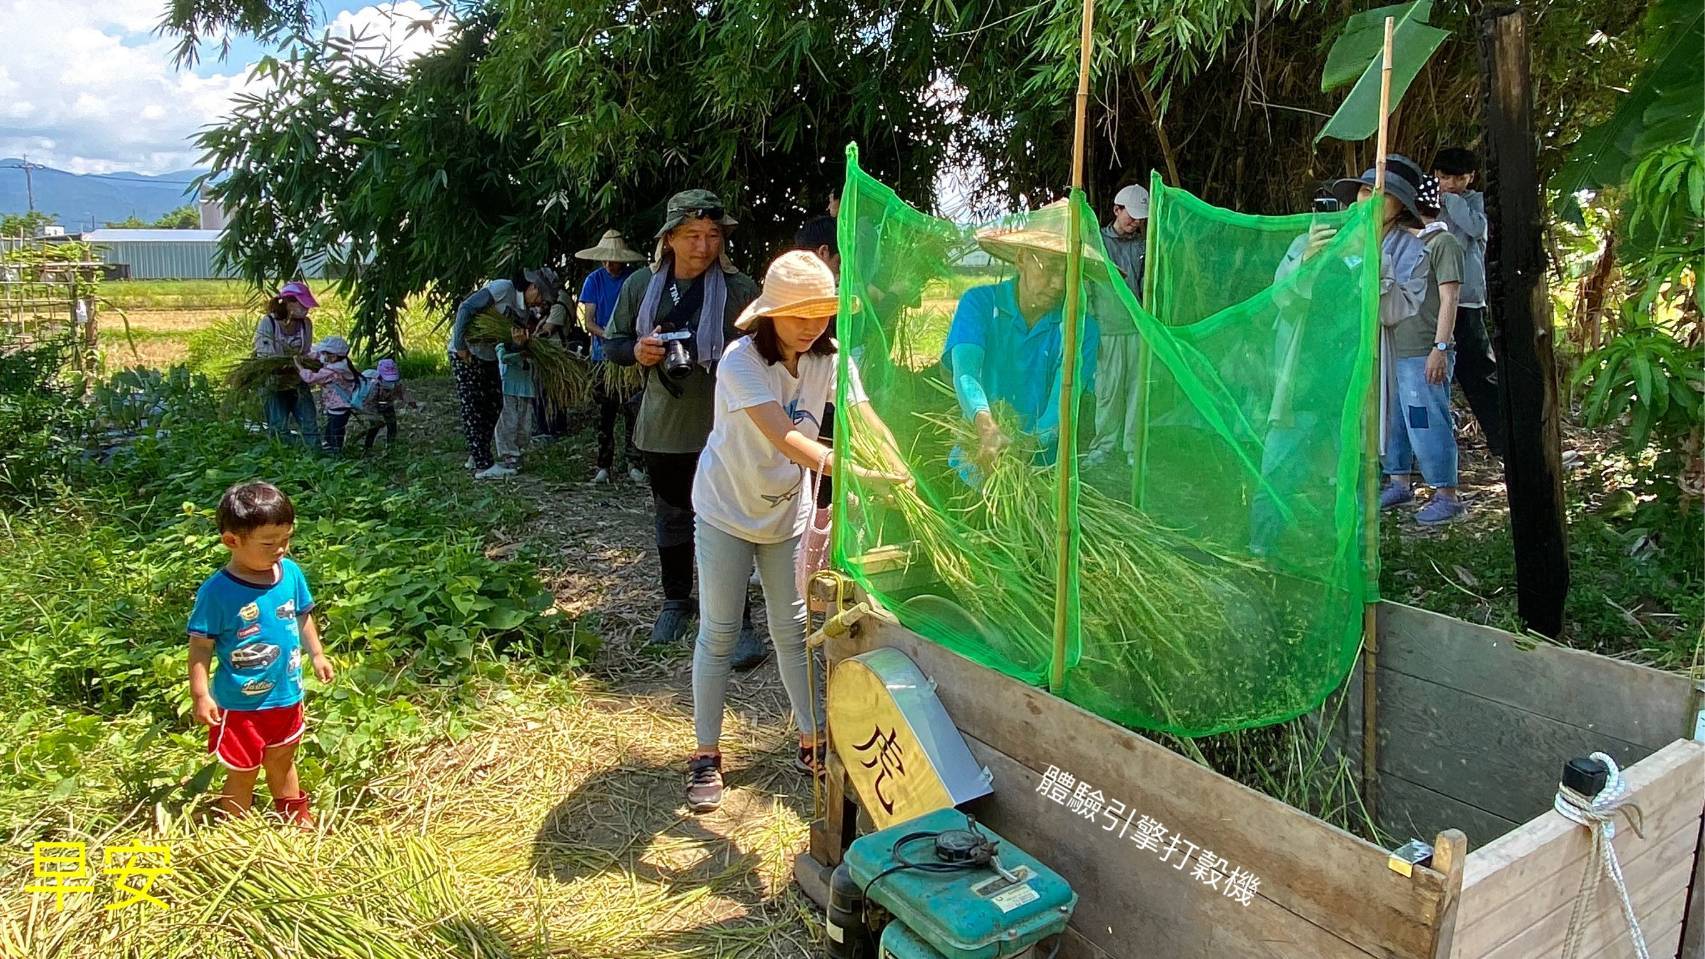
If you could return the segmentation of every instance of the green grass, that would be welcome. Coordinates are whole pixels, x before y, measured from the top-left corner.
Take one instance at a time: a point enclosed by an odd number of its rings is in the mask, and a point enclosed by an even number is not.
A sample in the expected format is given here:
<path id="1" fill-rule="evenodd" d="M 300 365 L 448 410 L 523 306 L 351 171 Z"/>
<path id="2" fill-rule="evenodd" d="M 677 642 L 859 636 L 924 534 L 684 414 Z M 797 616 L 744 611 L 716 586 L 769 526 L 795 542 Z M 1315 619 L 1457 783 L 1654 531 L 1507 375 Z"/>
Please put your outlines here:
<path id="1" fill-rule="evenodd" d="M 1684 671 L 1696 666 L 1705 626 L 1705 556 L 1700 547 L 1705 531 L 1697 504 L 1687 512 L 1639 478 L 1647 472 L 1617 453 L 1588 454 L 1587 461 L 1570 475 L 1566 488 L 1571 579 L 1561 643 L 1598 654 L 1629 658 L 1664 669 Z M 1381 591 L 1386 598 L 1518 633 L 1523 631 L 1517 611 L 1515 565 L 1507 518 L 1500 499 L 1481 498 L 1463 523 L 1425 531 L 1397 510 L 1382 517 Z"/>
<path id="2" fill-rule="evenodd" d="M 298 512 L 296 553 L 314 578 L 340 679 L 313 692 L 317 731 L 298 759 L 308 789 L 352 799 L 363 783 L 388 771 L 397 748 L 425 737 L 465 735 L 471 682 L 504 682 L 513 660 L 559 674 L 592 645 L 571 620 L 554 615 L 529 553 L 502 559 L 487 558 L 484 538 L 494 526 L 526 524 L 531 514 L 520 502 L 444 468 L 437 458 L 333 462 L 267 441 L 236 421 L 213 418 L 218 403 L 206 381 L 180 373 L 144 383 L 154 426 L 105 464 L 79 456 L 82 434 L 104 434 L 120 393 L 98 392 L 90 407 L 68 398 L 70 415 L 51 419 L 0 394 L 0 431 L 30 440 L 0 458 L 0 609 L 0 717 L 0 835 L 9 846 L 75 821 L 80 829 L 118 820 L 137 803 L 190 804 L 210 785 L 217 770 L 205 754 L 205 735 L 186 715 L 183 627 L 196 585 L 225 561 L 211 512 L 230 483 L 259 477 L 277 482 L 293 495 Z M 31 475 L 19 471 L 13 453 L 52 465 Z M 58 444 L 71 444 L 71 455 L 55 457 Z"/>
<path id="3" fill-rule="evenodd" d="M 246 282 L 238 280 L 125 280 L 102 283 L 101 294 L 111 304 L 126 311 L 161 310 L 233 310 L 247 308 L 260 309 L 263 299 Z"/>

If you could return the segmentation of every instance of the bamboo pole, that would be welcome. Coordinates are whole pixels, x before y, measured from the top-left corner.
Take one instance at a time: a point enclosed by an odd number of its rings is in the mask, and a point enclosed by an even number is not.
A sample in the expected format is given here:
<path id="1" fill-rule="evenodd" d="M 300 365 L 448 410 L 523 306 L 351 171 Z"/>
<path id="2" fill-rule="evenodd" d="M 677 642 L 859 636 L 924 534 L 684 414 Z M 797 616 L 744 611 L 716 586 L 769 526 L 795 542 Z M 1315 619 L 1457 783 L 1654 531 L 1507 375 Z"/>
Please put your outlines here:
<path id="1" fill-rule="evenodd" d="M 1079 75 L 1075 106 L 1075 121 L 1066 259 L 1066 286 L 1063 332 L 1061 390 L 1059 400 L 1059 433 L 1056 469 L 1058 480 L 1056 507 L 1057 549 L 1054 645 L 1050 671 L 1050 690 L 1058 695 L 1063 687 L 1070 609 L 1074 533 L 1071 510 L 1076 472 L 1076 395 L 1075 382 L 1078 363 L 1078 329 L 1081 311 L 1082 237 L 1081 200 L 1086 134 L 1094 0 L 1083 0 L 1080 38 Z"/>
<path id="2" fill-rule="evenodd" d="M 1377 597 L 1364 605 L 1363 626 L 1364 646 L 1363 663 L 1362 758 L 1363 802 L 1370 819 L 1377 819 L 1378 804 L 1377 695 Z M 1378 552 L 1378 463 L 1381 426 L 1379 420 L 1381 383 L 1378 339 L 1379 333 L 1376 319 L 1374 361 L 1375 368 L 1365 430 L 1368 462 L 1373 468 L 1365 483 L 1363 508 L 1364 570 L 1377 570 Z M 1385 22 L 1378 131 L 1373 200 L 1380 229 L 1384 227 L 1384 187 L 1387 163 L 1394 26 L 1394 18 L 1387 17 Z"/>

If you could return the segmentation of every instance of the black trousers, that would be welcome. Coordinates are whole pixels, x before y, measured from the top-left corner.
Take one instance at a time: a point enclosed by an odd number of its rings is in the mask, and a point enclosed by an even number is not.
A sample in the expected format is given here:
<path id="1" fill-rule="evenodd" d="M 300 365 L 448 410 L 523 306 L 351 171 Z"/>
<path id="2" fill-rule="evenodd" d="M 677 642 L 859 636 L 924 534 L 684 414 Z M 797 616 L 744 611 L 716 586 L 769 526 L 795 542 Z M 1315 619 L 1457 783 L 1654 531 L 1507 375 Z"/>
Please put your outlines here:
<path id="1" fill-rule="evenodd" d="M 1504 422 L 1502 418 L 1500 389 L 1497 376 L 1497 363 L 1485 321 L 1486 309 L 1478 307 L 1459 307 L 1455 331 L 1457 354 L 1455 381 L 1460 386 L 1493 454 L 1502 458 L 1505 448 Z"/>
<path id="2" fill-rule="evenodd" d="M 465 440 L 476 469 L 485 469 L 493 464 L 493 433 L 502 408 L 502 387 L 497 361 L 473 357 L 468 360 L 453 357 L 451 362 Z"/>
<path id="3" fill-rule="evenodd" d="M 673 604 L 690 607 L 696 566 L 694 544 L 695 515 L 691 493 L 700 453 L 665 453 L 642 451 L 654 500 L 656 537 L 665 604 Z M 743 613 L 743 623 L 751 623 L 749 595 Z"/>
<path id="4" fill-rule="evenodd" d="M 351 416 L 351 411 L 346 409 L 333 412 L 329 410 L 326 415 L 326 426 L 324 438 L 325 449 L 336 454 L 343 450 L 347 426 Z"/>
<path id="5" fill-rule="evenodd" d="M 598 410 L 598 437 L 597 468 L 607 470 L 613 469 L 615 444 L 615 421 L 619 414 L 625 425 L 625 453 L 627 462 L 631 466 L 640 463 L 640 455 L 633 442 L 634 430 L 640 393 L 626 398 L 609 392 L 600 384 L 595 391 L 595 399 Z"/>

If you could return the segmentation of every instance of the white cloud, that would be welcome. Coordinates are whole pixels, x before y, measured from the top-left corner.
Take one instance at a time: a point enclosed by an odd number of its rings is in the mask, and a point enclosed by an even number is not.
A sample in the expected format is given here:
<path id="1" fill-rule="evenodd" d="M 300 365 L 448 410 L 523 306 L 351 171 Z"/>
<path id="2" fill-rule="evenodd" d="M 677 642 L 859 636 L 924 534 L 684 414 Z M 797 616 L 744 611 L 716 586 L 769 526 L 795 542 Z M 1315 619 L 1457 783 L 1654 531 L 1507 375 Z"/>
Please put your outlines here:
<path id="1" fill-rule="evenodd" d="M 176 70 L 171 63 L 173 41 L 151 35 L 165 7 L 163 0 L 0 0 L 0 23 L 6 23 L 6 43 L 0 70 L 0 157 L 29 153 L 31 160 L 82 174 L 123 170 L 157 173 L 194 166 L 200 155 L 189 138 L 225 113 L 233 95 L 249 87 L 248 64 L 222 64 L 198 71 Z M 434 36 L 422 30 L 409 36 L 409 23 L 429 16 L 417 0 L 340 12 L 326 27 L 335 36 L 368 36 L 375 46 L 409 59 L 433 45 Z"/>

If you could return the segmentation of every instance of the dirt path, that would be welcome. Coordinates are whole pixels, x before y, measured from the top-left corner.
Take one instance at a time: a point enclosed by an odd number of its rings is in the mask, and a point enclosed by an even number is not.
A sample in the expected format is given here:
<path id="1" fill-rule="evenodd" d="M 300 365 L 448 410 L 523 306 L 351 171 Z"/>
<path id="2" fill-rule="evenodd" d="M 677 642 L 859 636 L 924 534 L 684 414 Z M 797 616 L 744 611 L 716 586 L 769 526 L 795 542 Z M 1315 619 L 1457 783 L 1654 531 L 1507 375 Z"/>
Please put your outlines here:
<path id="1" fill-rule="evenodd" d="M 526 868 L 536 904 L 571 903 L 588 935 L 569 954 L 648 955 L 810 956 L 817 952 L 806 901 L 791 887 L 792 857 L 805 846 L 811 803 L 809 782 L 791 767 L 793 735 L 778 674 L 770 663 L 733 679 L 725 739 L 729 793 L 721 811 L 694 817 L 684 807 L 684 759 L 693 745 L 689 646 L 662 651 L 644 647 L 659 598 L 649 489 L 625 478 L 606 486 L 589 485 L 595 441 L 589 429 L 529 454 L 522 475 L 507 486 L 538 510 L 526 527 L 495 532 L 491 550 L 536 557 L 561 611 L 601 637 L 602 644 L 583 676 L 565 680 L 566 690 L 518 691 L 513 702 L 494 704 L 489 728 L 457 744 L 441 744 L 411 763 L 409 795 L 390 795 L 397 816 L 456 850 L 461 833 L 491 835 L 477 826 L 499 810 L 515 825 L 509 856 Z M 407 415 L 410 446 L 426 447 L 449 468 L 461 468 L 461 447 L 447 382 L 427 382 L 418 391 L 426 408 Z"/>

